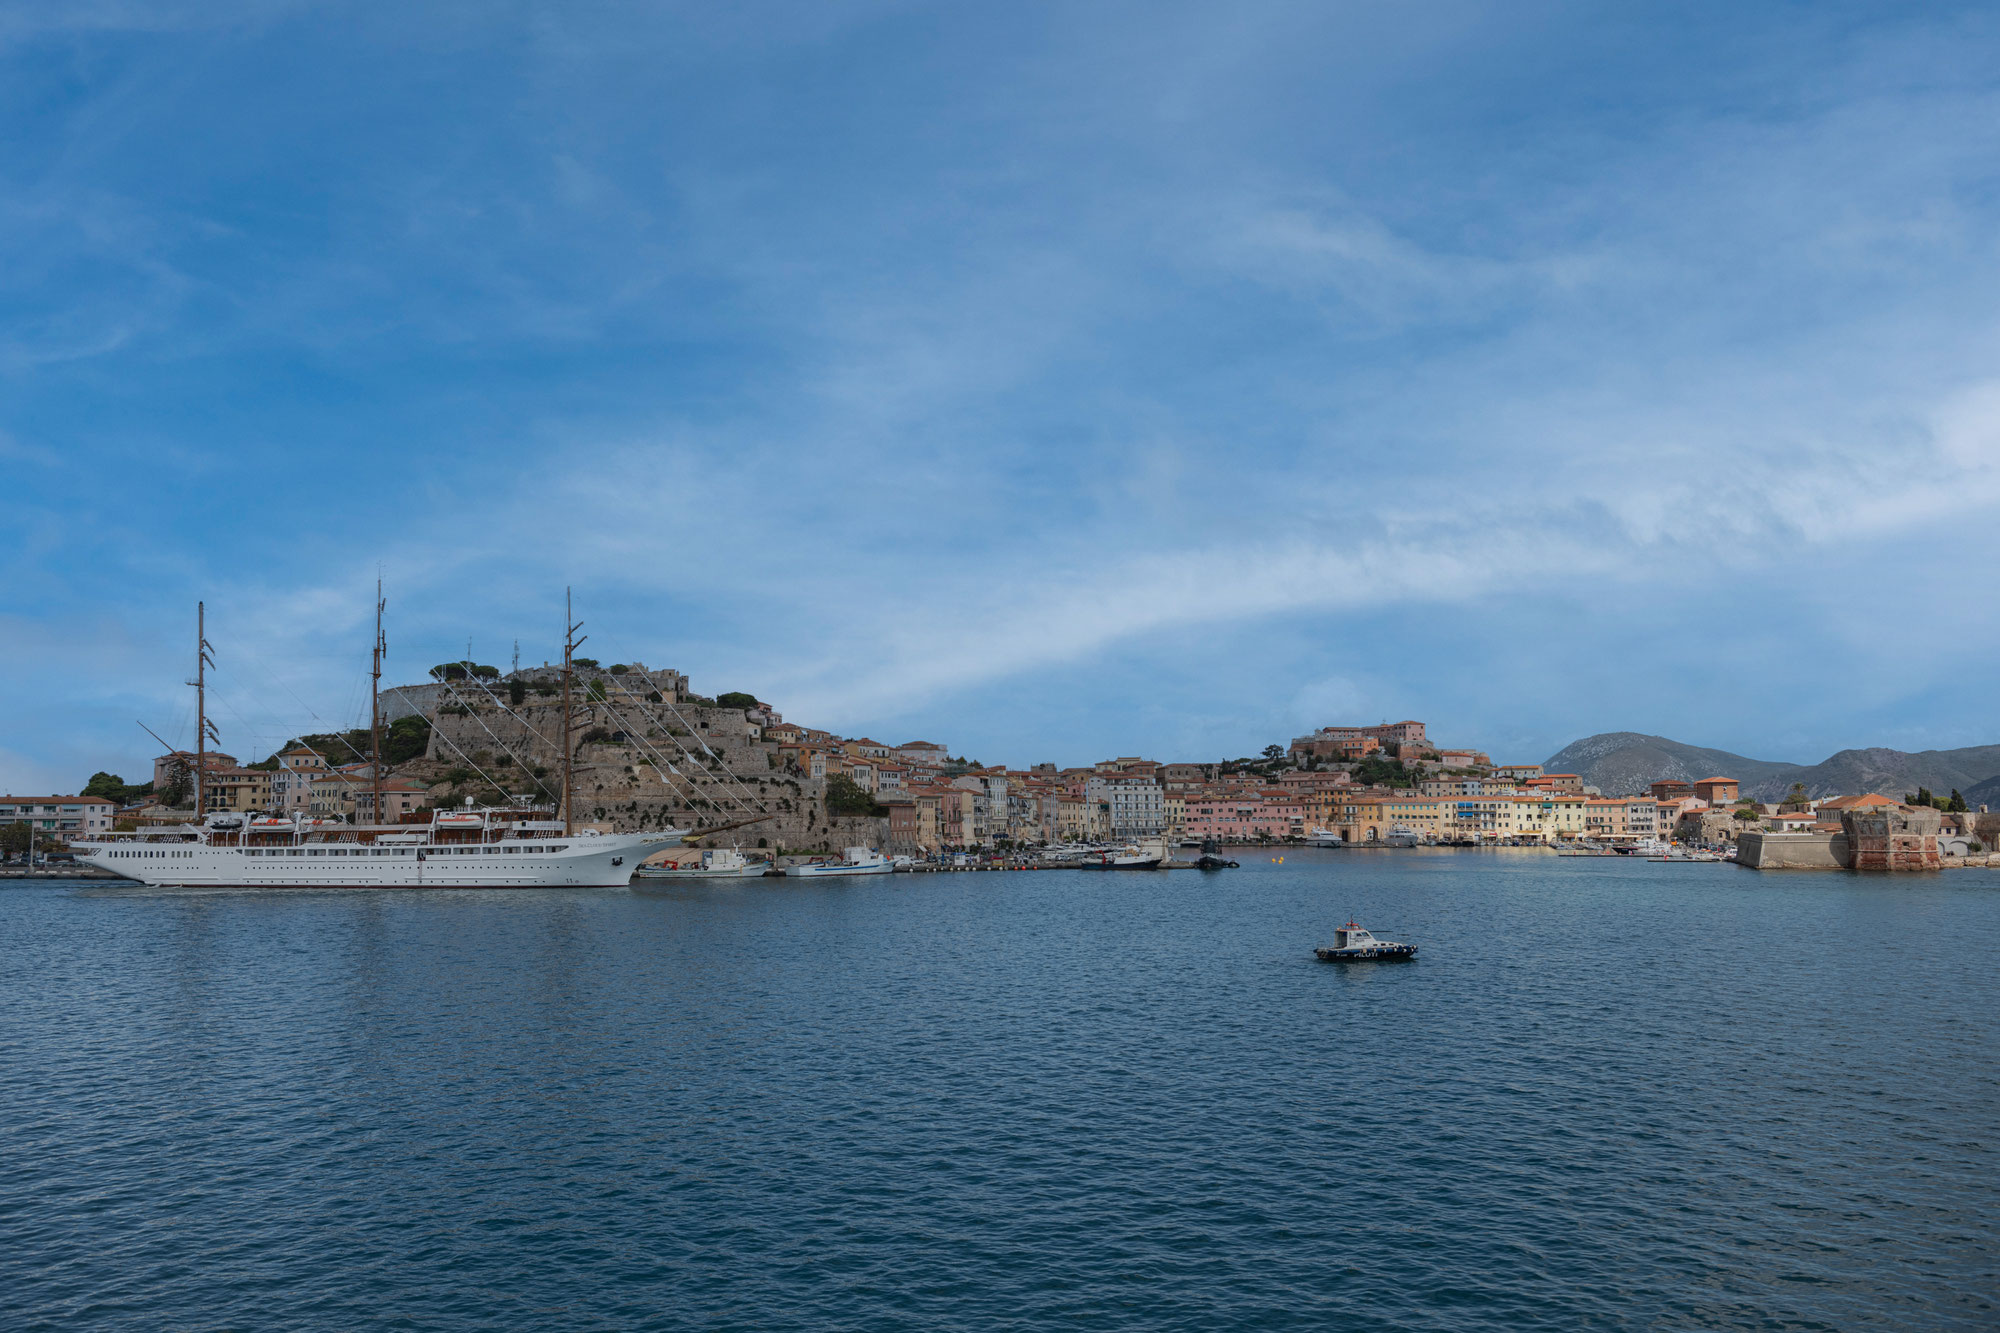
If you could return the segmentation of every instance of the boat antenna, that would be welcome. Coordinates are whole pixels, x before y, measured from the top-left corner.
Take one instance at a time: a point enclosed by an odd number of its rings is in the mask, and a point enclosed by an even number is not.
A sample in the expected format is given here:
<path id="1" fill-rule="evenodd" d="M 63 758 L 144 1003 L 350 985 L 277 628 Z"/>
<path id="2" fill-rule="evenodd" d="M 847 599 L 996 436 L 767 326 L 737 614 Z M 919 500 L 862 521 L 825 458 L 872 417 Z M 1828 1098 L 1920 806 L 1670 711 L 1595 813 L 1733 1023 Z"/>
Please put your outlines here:
<path id="1" fill-rule="evenodd" d="M 386 641 L 383 629 L 383 615 L 386 603 L 382 595 L 381 580 L 378 576 L 375 636 L 373 648 L 371 679 L 371 766 L 374 822 L 379 825 L 387 822 L 384 813 L 384 790 L 382 766 L 381 710 L 379 696 L 383 657 L 386 653 Z"/>
<path id="2" fill-rule="evenodd" d="M 572 760 L 572 683 L 574 652 L 588 637 L 578 638 L 576 632 L 582 628 L 582 622 L 574 622 L 571 589 L 565 587 L 565 632 L 562 680 L 562 715 L 563 719 L 562 787 L 560 807 L 565 837 L 573 835 Z"/>

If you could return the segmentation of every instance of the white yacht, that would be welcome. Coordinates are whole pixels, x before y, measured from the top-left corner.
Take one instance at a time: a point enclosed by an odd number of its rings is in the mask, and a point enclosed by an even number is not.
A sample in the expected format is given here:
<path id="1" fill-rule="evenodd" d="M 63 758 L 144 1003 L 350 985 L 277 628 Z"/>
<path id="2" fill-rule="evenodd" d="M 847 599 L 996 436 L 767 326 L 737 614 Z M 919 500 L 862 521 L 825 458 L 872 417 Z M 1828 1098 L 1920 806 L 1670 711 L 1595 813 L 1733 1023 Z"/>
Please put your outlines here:
<path id="1" fill-rule="evenodd" d="M 702 851 L 699 859 L 695 861 L 642 865 L 636 872 L 637 878 L 649 880 L 666 880 L 755 877 L 764 875 L 769 867 L 765 862 L 748 860 L 736 848 L 716 848 Z"/>
<path id="2" fill-rule="evenodd" d="M 841 861 L 817 861 L 789 867 L 783 872 L 788 876 L 814 877 L 889 874 L 893 868 L 891 862 L 879 852 L 865 847 L 848 847 Z"/>
<path id="3" fill-rule="evenodd" d="M 1308 837 L 1308 844 L 1315 847 L 1339 847 L 1344 845 L 1344 840 L 1338 833 L 1322 828 L 1313 828 Z"/>
<path id="4" fill-rule="evenodd" d="M 1395 825 L 1382 839 L 1385 846 L 1407 848 L 1419 846 L 1422 837 L 1415 831 L 1403 825 Z"/>
<path id="5" fill-rule="evenodd" d="M 1159 868 L 1167 859 L 1167 851 L 1164 842 L 1155 840 L 1150 842 L 1130 844 L 1119 848 L 1104 849 L 1082 859 L 1079 863 L 1080 868 L 1102 870 L 1149 870 Z"/>
<path id="6" fill-rule="evenodd" d="M 566 831 L 563 823 L 530 809 L 470 808 L 434 812 L 427 824 L 355 825 L 336 820 L 212 813 L 203 823 L 104 835 L 72 843 L 78 860 L 145 884 L 163 886 L 270 887 L 619 887 L 629 885 L 639 862 L 661 848 L 679 844 L 686 830 L 620 834 Z"/>
<path id="7" fill-rule="evenodd" d="M 1368 931 L 1352 920 L 1335 931 L 1335 944 L 1330 947 L 1320 947 L 1314 951 L 1321 962 L 1412 959 L 1417 951 L 1416 946 L 1377 939 Z"/>

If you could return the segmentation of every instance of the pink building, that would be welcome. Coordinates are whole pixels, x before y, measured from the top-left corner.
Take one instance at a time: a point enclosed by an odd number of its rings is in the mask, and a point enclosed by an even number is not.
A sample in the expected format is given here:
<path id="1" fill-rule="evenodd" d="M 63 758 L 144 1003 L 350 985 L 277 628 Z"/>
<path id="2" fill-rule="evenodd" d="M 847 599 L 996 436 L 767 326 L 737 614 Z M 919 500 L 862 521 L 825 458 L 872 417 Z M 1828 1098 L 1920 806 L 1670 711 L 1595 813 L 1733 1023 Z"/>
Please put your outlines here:
<path id="1" fill-rule="evenodd" d="M 1273 841 L 1303 835 L 1304 808 L 1297 798 L 1277 792 L 1252 791 L 1232 794 L 1215 792 L 1192 795 L 1185 800 L 1184 837 L 1242 841 Z"/>

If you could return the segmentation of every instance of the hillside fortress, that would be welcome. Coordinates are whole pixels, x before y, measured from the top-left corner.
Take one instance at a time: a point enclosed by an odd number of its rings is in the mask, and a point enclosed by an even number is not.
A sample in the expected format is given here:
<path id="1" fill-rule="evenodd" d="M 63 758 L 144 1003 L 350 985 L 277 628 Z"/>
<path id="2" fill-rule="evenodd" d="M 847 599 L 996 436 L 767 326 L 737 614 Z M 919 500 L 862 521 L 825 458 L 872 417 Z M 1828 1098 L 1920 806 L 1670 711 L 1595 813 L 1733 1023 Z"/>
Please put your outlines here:
<path id="1" fill-rule="evenodd" d="M 572 678 L 570 721 L 573 807 L 579 821 L 613 833 L 670 827 L 689 829 L 691 842 L 705 829 L 765 817 L 719 836 L 720 844 L 829 852 L 853 845 L 881 846 L 887 834 L 887 819 L 868 815 L 831 815 L 826 806 L 827 779 L 804 770 L 764 731 L 763 710 L 720 706 L 692 694 L 683 673 L 635 664 L 618 668 L 580 667 Z M 432 727 L 422 764 L 406 766 L 430 782 L 440 801 L 491 791 L 552 803 L 560 786 L 562 721 L 561 667 L 544 665 L 486 679 L 466 678 L 384 690 L 401 717 L 421 713 Z"/>

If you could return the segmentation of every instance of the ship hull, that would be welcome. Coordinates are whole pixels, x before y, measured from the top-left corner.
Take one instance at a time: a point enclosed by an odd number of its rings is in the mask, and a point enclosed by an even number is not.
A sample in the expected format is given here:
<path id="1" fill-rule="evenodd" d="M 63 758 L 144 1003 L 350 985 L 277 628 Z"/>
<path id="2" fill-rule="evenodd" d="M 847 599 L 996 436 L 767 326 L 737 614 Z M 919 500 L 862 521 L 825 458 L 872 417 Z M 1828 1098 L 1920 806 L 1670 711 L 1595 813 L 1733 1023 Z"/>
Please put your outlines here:
<path id="1" fill-rule="evenodd" d="M 589 836 L 551 840 L 538 851 L 530 841 L 444 846 L 405 847 L 344 844 L 243 848 L 195 843 L 100 845 L 77 858 L 139 883 L 160 887 L 311 888 L 626 887 L 643 857 L 680 839 L 679 832 Z"/>

